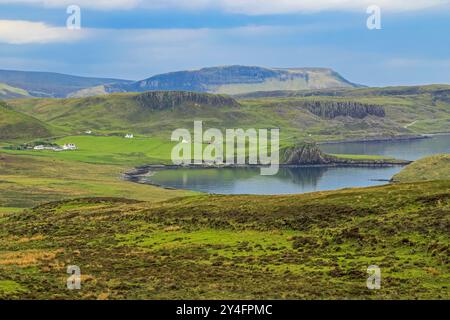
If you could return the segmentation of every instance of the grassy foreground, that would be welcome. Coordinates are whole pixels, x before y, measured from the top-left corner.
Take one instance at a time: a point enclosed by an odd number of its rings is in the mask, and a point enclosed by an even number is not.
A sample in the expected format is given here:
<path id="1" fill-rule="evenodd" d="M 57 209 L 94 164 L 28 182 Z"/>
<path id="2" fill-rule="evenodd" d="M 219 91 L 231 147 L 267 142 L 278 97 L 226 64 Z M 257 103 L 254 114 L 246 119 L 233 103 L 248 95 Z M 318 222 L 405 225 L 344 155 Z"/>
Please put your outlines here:
<path id="1" fill-rule="evenodd" d="M 450 181 L 438 181 L 287 196 L 195 196 L 158 203 L 139 202 L 134 200 L 104 198 L 72 200 L 48 204 L 22 212 L 0 214 L 0 298 L 54 299 L 58 298 L 93 299 L 180 299 L 232 299 L 236 298 L 317 299 L 450 299 L 450 242 L 448 237 L 450 225 Z M 82 289 L 74 291 L 66 289 L 67 265 L 79 265 L 82 273 Z M 377 264 L 382 270 L 381 290 L 368 290 L 366 286 L 366 268 Z"/>
<path id="2" fill-rule="evenodd" d="M 160 201 L 194 193 L 185 191 L 166 190 L 147 185 L 141 185 L 119 180 L 120 174 L 126 171 L 127 167 L 114 165 L 100 165 L 55 158 L 23 155 L 15 155 L 0 152 L 0 211 L 10 211 L 14 208 L 29 208 L 46 202 L 81 197 L 126 197 L 132 199 L 151 201 Z M 53 155 L 58 154 L 50 151 Z"/>
<path id="3" fill-rule="evenodd" d="M 405 168 L 399 173 L 392 178 L 393 181 L 402 182 L 428 181 L 435 180 L 443 180 L 450 179 L 450 154 L 442 154 L 428 157 L 417 161 L 409 165 Z"/>

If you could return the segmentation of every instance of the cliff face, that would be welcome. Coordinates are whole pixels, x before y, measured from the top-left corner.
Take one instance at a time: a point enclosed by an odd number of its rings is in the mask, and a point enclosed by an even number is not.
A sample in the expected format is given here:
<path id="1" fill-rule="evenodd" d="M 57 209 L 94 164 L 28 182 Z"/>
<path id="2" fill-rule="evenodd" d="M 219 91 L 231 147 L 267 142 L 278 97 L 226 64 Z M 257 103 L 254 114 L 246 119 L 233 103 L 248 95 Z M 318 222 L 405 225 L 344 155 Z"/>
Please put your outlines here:
<path id="1" fill-rule="evenodd" d="M 135 99 L 142 107 L 158 110 L 171 109 L 178 106 L 189 105 L 204 105 L 218 107 L 237 107 L 240 105 L 237 101 L 230 97 L 222 95 L 215 95 L 211 94 L 182 91 L 150 91 L 136 96 Z"/>
<path id="2" fill-rule="evenodd" d="M 373 105 L 350 101 L 305 101 L 302 105 L 312 113 L 322 118 L 329 119 L 335 118 L 339 116 L 347 116 L 360 119 L 364 118 L 367 116 L 371 115 L 379 117 L 385 117 L 385 109 L 381 106 Z"/>
<path id="3" fill-rule="evenodd" d="M 333 162 L 331 157 L 322 152 L 316 144 L 312 143 L 303 143 L 291 147 L 287 147 L 281 150 L 280 157 L 281 163 L 291 165 L 312 165 L 329 164 Z"/>

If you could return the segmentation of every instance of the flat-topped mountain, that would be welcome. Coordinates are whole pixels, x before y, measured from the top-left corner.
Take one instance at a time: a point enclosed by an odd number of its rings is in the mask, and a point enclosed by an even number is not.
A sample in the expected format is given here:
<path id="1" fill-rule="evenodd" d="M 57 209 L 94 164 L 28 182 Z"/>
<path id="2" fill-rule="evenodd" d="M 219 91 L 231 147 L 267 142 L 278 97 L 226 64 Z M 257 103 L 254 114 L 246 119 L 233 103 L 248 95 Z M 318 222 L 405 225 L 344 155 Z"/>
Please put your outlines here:
<path id="1" fill-rule="evenodd" d="M 231 66 L 224 66 L 204 68 L 197 70 L 180 71 L 156 75 L 143 80 L 132 82 L 123 81 L 97 85 L 72 92 L 67 96 L 74 97 L 84 97 L 119 92 L 169 91 L 187 91 L 226 94 L 243 94 L 261 91 L 296 90 L 340 89 L 362 87 L 347 80 L 331 69 L 325 68 L 267 68 L 263 67 L 235 65 Z"/>
<path id="2" fill-rule="evenodd" d="M 288 69 L 233 65 L 235 66 L 226 66 L 205 68 L 197 70 L 173 72 L 154 76 L 147 79 L 132 83 L 105 85 L 105 92 L 135 92 L 159 90 L 180 90 L 202 92 L 230 94 L 239 94 L 264 90 L 294 90 L 313 89 L 336 88 L 352 88 L 358 86 L 345 79 L 335 71 L 325 68 L 296 68 Z"/>

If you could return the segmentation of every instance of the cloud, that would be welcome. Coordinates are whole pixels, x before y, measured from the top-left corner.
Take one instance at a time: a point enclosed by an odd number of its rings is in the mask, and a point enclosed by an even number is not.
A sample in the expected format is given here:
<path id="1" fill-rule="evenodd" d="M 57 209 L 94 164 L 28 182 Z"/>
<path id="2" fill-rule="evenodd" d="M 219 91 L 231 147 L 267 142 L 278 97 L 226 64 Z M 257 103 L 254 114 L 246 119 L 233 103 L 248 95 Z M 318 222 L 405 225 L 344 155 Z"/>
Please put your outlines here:
<path id="1" fill-rule="evenodd" d="M 228 12 L 252 15 L 259 15 L 282 14 L 307 12 L 332 11 L 364 11 L 369 5 L 379 5 L 383 10 L 390 11 L 412 11 L 444 6 L 448 6 L 450 0 L 185 0 L 153 0 L 151 1 L 142 1 L 141 5 L 146 5 L 152 7 L 167 7 L 196 10 L 201 9 L 214 8 Z"/>
<path id="2" fill-rule="evenodd" d="M 100 10 L 117 10 L 130 9 L 138 7 L 140 3 L 145 1 L 137 0 L 0 0 L 0 4 L 20 4 L 37 5 L 47 7 L 67 7 L 76 4 L 82 8 L 86 8 Z"/>
<path id="3" fill-rule="evenodd" d="M 85 37 L 90 32 L 86 29 L 78 30 L 70 30 L 64 27 L 57 27 L 51 26 L 42 22 L 35 22 L 19 20 L 0 20 L 0 43 L 17 44 L 42 44 L 58 42 L 69 42 L 78 40 Z"/>
<path id="4" fill-rule="evenodd" d="M 445 5 L 450 2 L 446 0 L 221 0 L 222 4 L 226 10 L 237 13 L 241 13 L 257 15 L 272 14 L 283 14 L 295 12 L 307 12 L 332 11 L 365 11 L 368 6 L 377 5 L 387 11 L 412 11 L 435 7 Z"/>
<path id="5" fill-rule="evenodd" d="M 71 0 L 0 0 L 0 4 L 11 4 L 11 3 L 40 5 L 48 7 L 65 7 L 74 3 L 83 8 L 102 10 L 120 10 L 136 8 L 159 9 L 198 10 L 206 10 L 210 9 L 233 13 L 252 15 L 259 15 L 282 14 L 309 12 L 330 11 L 364 11 L 369 5 L 379 5 L 383 10 L 390 11 L 414 11 L 423 9 L 449 7 L 450 0 L 79 0 L 75 1 Z"/>

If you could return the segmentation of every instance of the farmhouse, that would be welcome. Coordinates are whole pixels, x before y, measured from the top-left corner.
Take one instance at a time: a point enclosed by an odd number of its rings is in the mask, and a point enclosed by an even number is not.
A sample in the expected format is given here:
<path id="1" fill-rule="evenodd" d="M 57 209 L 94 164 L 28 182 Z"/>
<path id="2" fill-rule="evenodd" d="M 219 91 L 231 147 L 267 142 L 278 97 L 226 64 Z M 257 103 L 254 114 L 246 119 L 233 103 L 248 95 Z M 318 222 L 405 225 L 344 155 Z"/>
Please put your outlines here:
<path id="1" fill-rule="evenodd" d="M 75 150 L 77 149 L 76 145 L 72 143 L 67 143 L 69 144 L 64 144 L 63 146 L 63 150 Z"/>
<path id="2" fill-rule="evenodd" d="M 125 138 L 129 139 L 133 139 L 134 137 L 134 135 L 132 134 L 127 134 L 126 133 Z"/>

